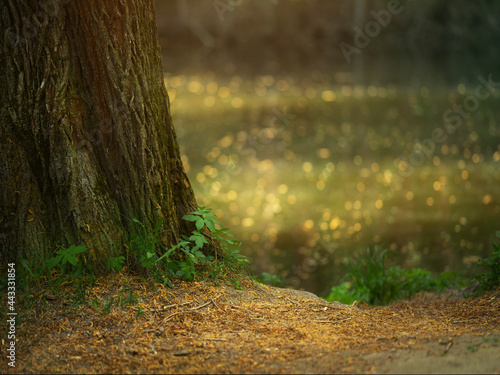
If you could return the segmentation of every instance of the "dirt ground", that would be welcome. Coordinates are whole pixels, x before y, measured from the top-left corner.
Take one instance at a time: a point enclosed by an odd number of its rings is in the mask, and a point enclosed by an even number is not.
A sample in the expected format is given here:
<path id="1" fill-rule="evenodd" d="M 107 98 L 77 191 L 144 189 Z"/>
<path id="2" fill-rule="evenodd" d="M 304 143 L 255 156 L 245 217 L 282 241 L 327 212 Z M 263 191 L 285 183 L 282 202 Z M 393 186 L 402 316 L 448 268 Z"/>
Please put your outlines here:
<path id="1" fill-rule="evenodd" d="M 411 299 L 384 307 L 372 307 L 361 304 L 351 306 L 327 302 L 308 292 L 269 287 L 246 280 L 242 281 L 243 289 L 237 290 L 227 285 L 215 286 L 208 282 L 186 283 L 178 282 L 173 290 L 160 284 L 155 286 L 135 277 L 123 275 L 113 275 L 99 280 L 95 286 L 85 292 L 86 303 L 77 305 L 69 298 L 63 298 L 64 286 L 60 295 L 43 289 L 32 295 L 32 307 L 24 312 L 19 307 L 20 323 L 17 328 L 16 368 L 8 368 L 5 357 L 0 365 L 1 373 L 421 373 L 500 373 L 500 289 L 479 298 L 464 299 L 452 292 L 441 294 L 421 294 Z"/>
<path id="2" fill-rule="evenodd" d="M 435 373 L 458 374 L 469 374 L 484 373 L 489 374 L 500 373 L 500 336 L 497 331 L 496 335 L 475 335 L 467 334 L 438 341 L 433 340 L 426 343 L 419 349 L 392 350 L 371 354 L 364 358 L 374 360 L 382 370 L 377 372 L 392 374 L 426 374 Z M 445 351 L 449 344 L 449 349 Z"/>

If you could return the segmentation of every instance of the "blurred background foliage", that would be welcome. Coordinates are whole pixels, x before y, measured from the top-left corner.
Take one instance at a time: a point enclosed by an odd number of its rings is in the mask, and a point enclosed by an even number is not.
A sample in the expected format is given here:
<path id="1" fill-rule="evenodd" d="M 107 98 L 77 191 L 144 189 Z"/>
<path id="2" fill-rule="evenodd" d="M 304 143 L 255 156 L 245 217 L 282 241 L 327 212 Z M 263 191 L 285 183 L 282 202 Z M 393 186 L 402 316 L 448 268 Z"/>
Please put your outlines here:
<path id="1" fill-rule="evenodd" d="M 436 274 L 454 270 L 473 277 L 476 260 L 491 253 L 491 242 L 499 228 L 500 198 L 500 88 L 492 89 L 492 94 L 464 115 L 458 127 L 444 121 L 444 114 L 474 96 L 479 76 L 499 82 L 500 2 L 483 0 L 438 0 L 400 1 L 400 10 L 360 52 L 352 54 L 348 63 L 339 45 L 343 42 L 355 46 L 356 26 L 362 29 L 375 18 L 372 13 L 388 9 L 391 0 L 176 0 L 157 0 L 158 24 L 165 69 L 165 80 L 184 163 L 200 204 L 211 207 L 222 222 L 243 241 L 242 252 L 253 261 L 255 273 L 266 272 L 282 277 L 286 285 L 307 289 L 325 296 L 345 273 L 340 264 L 349 256 L 357 256 L 366 246 L 381 245 L 393 251 L 392 265 L 427 268 Z M 433 145 L 420 163 L 407 163 L 412 152 L 419 151 L 437 127 L 446 132 L 446 140 Z"/>
<path id="2" fill-rule="evenodd" d="M 494 0 L 406 0 L 396 1 L 403 10 L 393 16 L 390 22 L 360 55 L 353 55 L 353 62 L 364 66 L 355 72 L 350 69 L 338 45 L 342 42 L 353 44 L 355 26 L 362 28 L 374 17 L 369 13 L 387 9 L 392 0 L 213 0 L 200 2 L 195 0 L 157 0 L 158 20 L 161 42 L 164 47 L 165 67 L 168 72 L 184 74 L 197 73 L 209 70 L 229 74 L 269 74 L 284 73 L 295 74 L 313 69 L 324 69 L 331 72 L 337 82 L 346 83 L 354 79 L 394 82 L 396 72 L 400 81 L 408 82 L 409 75 L 427 76 L 426 67 L 439 68 L 446 75 L 442 77 L 444 82 L 455 84 L 457 75 L 464 74 L 474 76 L 478 71 L 471 71 L 471 67 L 478 64 L 492 68 L 496 67 L 500 51 L 498 46 L 500 3 Z M 358 73 L 361 77 L 355 77 L 334 73 Z M 398 61 L 412 64 L 397 64 Z"/>

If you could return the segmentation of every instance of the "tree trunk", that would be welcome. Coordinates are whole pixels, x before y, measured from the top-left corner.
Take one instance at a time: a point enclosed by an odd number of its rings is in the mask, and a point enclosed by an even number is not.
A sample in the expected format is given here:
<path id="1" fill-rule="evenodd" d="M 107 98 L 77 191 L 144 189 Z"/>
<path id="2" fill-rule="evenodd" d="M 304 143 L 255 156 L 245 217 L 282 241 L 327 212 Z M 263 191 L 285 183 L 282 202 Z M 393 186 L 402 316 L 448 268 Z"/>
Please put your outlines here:
<path id="1" fill-rule="evenodd" d="M 157 37 L 156 12 L 153 0 L 62 0 L 22 1 L 1 1 L 0 110 L 0 260 L 3 266 L 8 261 L 23 258 L 39 262 L 51 254 L 56 246 L 83 245 L 89 247 L 92 263 L 103 266 L 111 255 L 120 253 L 128 241 L 133 217 L 150 229 L 163 216 L 163 243 L 171 247 L 182 234 L 187 234 L 188 228 L 181 217 L 197 207 L 193 192 L 183 167 L 169 109 L 169 102 L 163 79 L 161 55 Z"/>

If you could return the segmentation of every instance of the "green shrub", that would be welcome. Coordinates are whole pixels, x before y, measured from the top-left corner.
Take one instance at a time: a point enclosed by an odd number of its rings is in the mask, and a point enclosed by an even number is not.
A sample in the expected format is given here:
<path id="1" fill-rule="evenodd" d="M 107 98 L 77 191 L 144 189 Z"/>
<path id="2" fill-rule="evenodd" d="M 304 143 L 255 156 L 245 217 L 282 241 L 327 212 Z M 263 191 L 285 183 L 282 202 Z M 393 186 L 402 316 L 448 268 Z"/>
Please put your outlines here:
<path id="1" fill-rule="evenodd" d="M 72 245 L 67 248 L 56 251 L 56 256 L 47 260 L 45 267 L 49 270 L 58 267 L 62 274 L 69 272 L 73 273 L 74 276 L 81 274 L 83 268 L 83 264 L 77 257 L 77 255 L 86 251 L 87 251 L 87 248 L 83 246 L 78 246 Z"/>
<path id="2" fill-rule="evenodd" d="M 196 210 L 184 216 L 182 218 L 195 223 L 196 229 L 189 238 L 184 238 L 188 243 L 181 245 L 182 250 L 187 256 L 187 258 L 190 262 L 186 265 L 190 271 L 194 270 L 194 266 L 199 262 L 202 266 L 206 266 L 209 270 L 208 274 L 214 281 L 220 278 L 224 279 L 227 275 L 234 274 L 238 274 L 243 270 L 249 273 L 248 265 L 250 261 L 238 252 L 242 242 L 231 239 L 235 237 L 228 232 L 228 228 L 223 227 L 223 225 L 215 219 L 215 215 L 210 208 L 201 207 Z M 206 257 L 200 249 L 208 242 L 201 231 L 205 226 L 210 232 L 215 241 L 223 248 L 223 259 L 216 259 L 212 256 Z M 176 273 L 180 276 L 184 276 L 185 273 Z M 235 282 L 235 280 L 230 281 Z"/>
<path id="3" fill-rule="evenodd" d="M 328 301 L 337 301 L 346 304 L 351 304 L 356 301 L 366 301 L 369 297 L 369 291 L 361 291 L 357 289 L 352 289 L 350 282 L 345 282 L 340 285 L 332 287 L 330 293 L 326 299 Z"/>
<path id="4" fill-rule="evenodd" d="M 498 288 L 500 285 L 500 244 L 492 244 L 493 248 L 493 252 L 488 258 L 480 259 L 477 264 L 478 267 L 485 268 L 488 270 L 481 274 L 474 279 L 475 281 L 479 282 L 478 291 L 480 293 Z"/>
<path id="5" fill-rule="evenodd" d="M 387 251 L 376 247 L 372 253 L 368 247 L 356 261 L 350 257 L 344 267 L 347 272 L 346 277 L 349 281 L 333 288 L 326 300 L 331 301 L 337 301 L 350 304 L 355 301 L 364 301 L 372 305 L 384 305 L 403 298 L 407 298 L 421 291 L 442 290 L 453 285 L 456 275 L 448 272 L 443 273 L 434 279 L 429 271 L 418 268 L 408 270 L 395 266 L 386 269 L 385 264 Z"/>
<path id="6" fill-rule="evenodd" d="M 152 234 L 148 234 L 145 226 L 136 219 L 132 219 L 139 227 L 133 243 L 133 252 L 139 255 L 140 265 L 147 270 L 153 270 L 156 276 L 166 283 L 171 286 L 170 277 L 179 277 L 190 282 L 195 279 L 210 277 L 215 281 L 232 273 L 240 273 L 243 268 L 247 270 L 248 259 L 239 253 L 240 242 L 232 239 L 233 235 L 228 232 L 228 228 L 223 227 L 221 223 L 217 221 L 211 209 L 204 207 L 199 208 L 183 216 L 183 219 L 194 223 L 196 228 L 188 237 L 184 235 L 176 245 L 165 251 L 159 240 L 159 230 L 161 226 L 161 222 L 156 225 Z M 223 250 L 223 259 L 216 259 L 216 255 L 207 255 L 202 250 L 208 243 L 208 238 L 201 232 L 205 227 L 215 241 Z M 157 245 L 165 252 L 158 257 L 156 249 Z"/>
<path id="7" fill-rule="evenodd" d="M 115 270 L 119 272 L 120 271 L 123 269 L 123 265 L 125 262 L 125 257 L 123 256 L 117 256 L 119 257 L 110 258 L 108 261 L 108 270 L 111 271 Z"/>

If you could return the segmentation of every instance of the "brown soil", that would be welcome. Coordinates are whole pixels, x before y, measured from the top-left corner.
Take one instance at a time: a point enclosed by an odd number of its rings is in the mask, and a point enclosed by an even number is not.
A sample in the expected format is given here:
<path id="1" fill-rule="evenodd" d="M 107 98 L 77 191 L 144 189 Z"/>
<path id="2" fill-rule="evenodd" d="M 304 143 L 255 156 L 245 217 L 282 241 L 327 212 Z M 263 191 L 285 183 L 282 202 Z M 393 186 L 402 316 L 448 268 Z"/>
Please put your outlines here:
<path id="1" fill-rule="evenodd" d="M 500 289 L 479 298 L 462 299 L 450 293 L 442 295 L 424 294 L 386 307 L 350 306 L 327 302 L 308 292 L 268 287 L 243 280 L 243 291 L 225 285 L 217 287 L 207 282 L 179 283 L 172 289 L 162 285 L 154 287 L 138 278 L 122 275 L 114 275 L 99 280 L 94 287 L 86 291 L 87 303 L 76 307 L 71 301 L 42 290 L 34 295 L 35 302 L 31 309 L 24 312 L 18 307 L 22 322 L 17 328 L 16 368 L 8 368 L 4 357 L 0 366 L 0 372 L 15 373 L 420 373 L 498 373 L 500 369 Z M 140 301 L 127 306 L 132 290 Z M 112 296 L 115 302 L 109 307 L 107 303 Z"/>

